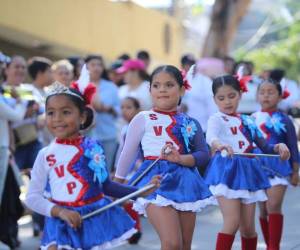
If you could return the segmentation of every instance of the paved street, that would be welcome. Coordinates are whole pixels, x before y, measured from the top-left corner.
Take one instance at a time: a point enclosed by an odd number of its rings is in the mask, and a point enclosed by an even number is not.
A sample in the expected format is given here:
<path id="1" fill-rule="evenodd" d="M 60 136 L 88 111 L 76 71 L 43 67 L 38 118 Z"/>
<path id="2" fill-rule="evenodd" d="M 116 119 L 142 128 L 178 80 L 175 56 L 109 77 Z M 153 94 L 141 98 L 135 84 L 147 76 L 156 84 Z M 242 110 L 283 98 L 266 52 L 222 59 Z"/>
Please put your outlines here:
<path id="1" fill-rule="evenodd" d="M 300 250 L 300 229 L 299 225 L 300 221 L 299 217 L 300 207 L 300 188 L 290 188 L 286 196 L 284 210 L 286 215 L 285 220 L 285 225 L 282 246 L 281 250 Z M 212 207 L 205 210 L 205 211 L 198 215 L 197 220 L 197 225 L 194 236 L 193 245 L 193 249 L 202 250 L 213 250 L 215 245 L 215 239 L 218 231 L 220 230 L 222 221 L 221 215 L 217 207 Z M 134 246 L 125 244 L 114 249 L 118 250 L 130 250 L 128 249 L 137 250 L 160 249 L 159 240 L 152 228 L 145 218 L 143 221 L 144 235 L 138 246 Z M 32 233 L 29 225 L 30 221 L 30 217 L 24 217 L 21 221 L 21 228 L 20 233 L 22 244 L 21 250 L 32 250 L 38 248 L 38 240 L 31 237 Z M 258 250 L 265 249 L 260 230 L 258 228 L 259 238 Z M 234 245 L 234 250 L 240 249 L 240 241 L 239 236 L 237 236 Z"/>

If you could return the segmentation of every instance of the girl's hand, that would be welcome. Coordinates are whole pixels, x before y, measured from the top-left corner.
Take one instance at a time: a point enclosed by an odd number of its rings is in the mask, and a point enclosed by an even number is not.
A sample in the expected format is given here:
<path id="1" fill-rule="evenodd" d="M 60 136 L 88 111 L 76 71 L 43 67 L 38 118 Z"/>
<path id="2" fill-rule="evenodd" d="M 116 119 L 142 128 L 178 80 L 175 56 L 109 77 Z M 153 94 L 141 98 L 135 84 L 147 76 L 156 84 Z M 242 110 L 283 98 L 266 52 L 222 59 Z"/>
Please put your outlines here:
<path id="1" fill-rule="evenodd" d="M 278 153 L 279 153 L 281 159 L 284 160 L 288 160 L 290 157 L 290 152 L 287 146 L 283 143 L 278 143 L 280 144 L 276 144 L 274 148 L 274 151 Z"/>
<path id="2" fill-rule="evenodd" d="M 162 177 L 159 175 L 155 175 L 157 176 L 153 176 L 151 180 L 148 184 L 154 184 L 155 186 L 147 191 L 141 194 L 142 198 L 143 197 L 150 195 L 153 192 L 158 188 L 160 187 L 160 185 Z"/>
<path id="3" fill-rule="evenodd" d="M 161 158 L 168 161 L 180 164 L 181 160 L 181 156 L 180 154 L 174 146 L 170 144 L 167 144 L 162 148 L 161 153 Z"/>
<path id="4" fill-rule="evenodd" d="M 75 229 L 79 228 L 81 225 L 82 221 L 81 216 L 78 212 L 70 210 L 64 208 L 60 208 L 62 209 L 60 210 L 57 217 L 66 222 L 67 222 L 68 225 Z"/>
<path id="5" fill-rule="evenodd" d="M 234 153 L 234 152 L 231 146 L 229 145 L 223 144 L 219 144 L 219 145 L 215 147 L 215 152 L 220 152 L 225 151 L 227 152 L 227 156 L 232 157 Z"/>
<path id="6" fill-rule="evenodd" d="M 293 171 L 293 173 L 291 175 L 290 181 L 291 185 L 296 186 L 298 185 L 299 181 L 299 175 L 298 171 Z"/>
<path id="7" fill-rule="evenodd" d="M 15 87 L 12 87 L 10 91 L 10 93 L 11 97 L 17 100 L 17 102 L 20 101 L 20 96 Z"/>

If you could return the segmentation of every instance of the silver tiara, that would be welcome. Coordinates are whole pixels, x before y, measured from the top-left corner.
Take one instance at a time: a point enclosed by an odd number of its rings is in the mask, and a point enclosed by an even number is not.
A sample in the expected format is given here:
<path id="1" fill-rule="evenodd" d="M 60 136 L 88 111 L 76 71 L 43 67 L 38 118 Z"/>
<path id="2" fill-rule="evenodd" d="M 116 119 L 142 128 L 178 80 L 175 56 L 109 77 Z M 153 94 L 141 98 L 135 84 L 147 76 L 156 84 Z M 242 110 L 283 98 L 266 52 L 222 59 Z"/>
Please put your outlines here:
<path id="1" fill-rule="evenodd" d="M 67 95 L 71 95 L 79 98 L 83 101 L 85 100 L 79 95 L 73 92 L 67 87 L 61 83 L 57 81 L 55 81 L 49 88 L 47 92 L 46 98 L 50 97 L 50 96 L 63 94 Z"/>

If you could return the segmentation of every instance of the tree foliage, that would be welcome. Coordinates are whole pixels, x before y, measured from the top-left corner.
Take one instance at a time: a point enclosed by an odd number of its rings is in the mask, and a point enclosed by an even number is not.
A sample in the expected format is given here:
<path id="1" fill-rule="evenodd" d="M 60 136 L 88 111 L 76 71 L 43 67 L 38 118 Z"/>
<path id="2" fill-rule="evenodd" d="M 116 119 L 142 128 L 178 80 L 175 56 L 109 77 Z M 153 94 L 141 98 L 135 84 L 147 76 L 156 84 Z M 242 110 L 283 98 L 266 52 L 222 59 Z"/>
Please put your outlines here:
<path id="1" fill-rule="evenodd" d="M 295 3 L 295 1 L 286 1 L 287 6 L 291 9 L 291 13 L 292 13 L 294 17 L 294 21 L 290 24 L 286 24 L 286 28 L 279 30 L 275 35 L 276 39 L 269 43 L 265 45 L 261 48 L 255 49 L 249 52 L 239 50 L 235 56 L 240 59 L 249 60 L 253 61 L 255 64 L 257 73 L 263 70 L 275 68 L 282 68 L 286 70 L 287 75 L 291 78 L 300 81 L 300 52 L 299 48 L 300 40 L 300 2 Z M 278 23 L 284 25 L 284 22 L 282 20 Z"/>

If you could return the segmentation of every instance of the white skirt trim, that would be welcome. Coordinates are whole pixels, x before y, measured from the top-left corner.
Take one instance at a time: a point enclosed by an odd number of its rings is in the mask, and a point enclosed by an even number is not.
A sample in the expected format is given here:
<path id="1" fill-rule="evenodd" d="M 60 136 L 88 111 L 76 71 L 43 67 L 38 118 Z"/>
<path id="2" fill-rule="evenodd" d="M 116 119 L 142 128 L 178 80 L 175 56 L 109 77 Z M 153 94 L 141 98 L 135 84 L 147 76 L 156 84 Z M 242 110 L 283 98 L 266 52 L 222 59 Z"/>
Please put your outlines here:
<path id="1" fill-rule="evenodd" d="M 124 234 L 117 238 L 112 240 L 113 241 L 106 242 L 100 245 L 92 247 L 91 250 L 102 250 L 111 248 L 116 247 L 120 245 L 125 241 L 130 238 L 133 234 L 137 232 L 137 230 L 133 228 L 128 231 L 124 233 Z M 65 249 L 68 250 L 82 250 L 82 248 L 76 248 L 76 249 L 68 245 L 60 245 L 56 247 L 58 248 L 56 249 L 61 250 Z M 50 246 L 58 244 L 54 241 L 45 246 L 40 246 L 41 250 L 47 250 Z"/>
<path id="2" fill-rule="evenodd" d="M 272 178 L 269 178 L 269 179 L 271 186 L 281 185 L 288 186 L 290 185 L 288 179 L 284 178 L 281 178 L 276 176 Z"/>
<path id="3" fill-rule="evenodd" d="M 212 193 L 215 197 L 222 196 L 223 196 L 228 199 L 241 199 L 242 203 L 247 204 L 255 203 L 256 202 L 261 201 L 259 202 L 265 201 L 267 200 L 267 196 L 265 191 L 263 190 L 258 190 L 253 192 L 246 190 L 234 190 L 229 188 L 224 184 L 219 184 L 215 186 L 210 184 L 209 188 Z"/>
<path id="4" fill-rule="evenodd" d="M 171 206 L 177 210 L 182 211 L 199 212 L 204 208 L 209 205 L 217 205 L 217 203 L 216 199 L 212 196 L 209 197 L 205 199 L 196 201 L 194 202 L 189 202 L 177 203 L 164 197 L 160 195 L 156 195 L 156 199 L 148 200 L 144 198 L 139 198 L 135 201 L 133 205 L 133 209 L 139 213 L 147 217 L 146 208 L 149 204 L 153 204 L 160 207 Z"/>

